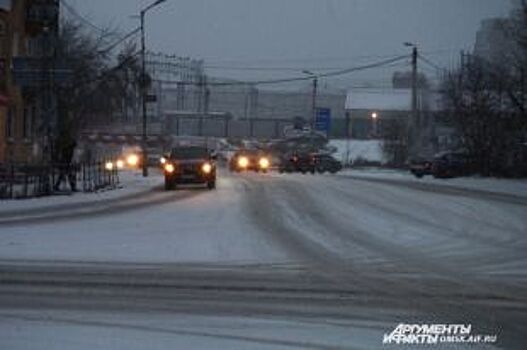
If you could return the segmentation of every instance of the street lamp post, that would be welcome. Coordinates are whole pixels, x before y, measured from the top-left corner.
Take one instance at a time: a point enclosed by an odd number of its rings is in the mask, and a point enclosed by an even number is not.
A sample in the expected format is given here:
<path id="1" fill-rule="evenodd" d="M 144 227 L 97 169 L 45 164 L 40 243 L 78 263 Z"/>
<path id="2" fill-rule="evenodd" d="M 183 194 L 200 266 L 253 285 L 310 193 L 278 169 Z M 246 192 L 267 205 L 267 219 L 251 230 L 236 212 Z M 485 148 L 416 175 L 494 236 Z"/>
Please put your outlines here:
<path id="1" fill-rule="evenodd" d="M 145 32 L 145 16 L 148 11 L 159 5 L 163 3 L 168 0 L 158 0 L 153 3 L 140 11 L 141 44 L 141 58 L 142 62 L 141 69 L 141 77 L 142 111 L 142 151 L 143 155 L 142 164 L 142 171 L 144 177 L 148 177 L 148 168 L 147 145 L 147 93 L 146 68 L 146 60 L 145 55 L 146 55 Z"/>
<path id="2" fill-rule="evenodd" d="M 312 91 L 312 113 L 310 125 L 311 125 L 310 141 L 311 145 L 311 151 L 314 151 L 315 147 L 315 132 L 317 112 L 317 98 L 318 80 L 318 76 L 312 72 L 307 70 L 305 70 L 301 72 L 312 77 L 313 86 Z"/>

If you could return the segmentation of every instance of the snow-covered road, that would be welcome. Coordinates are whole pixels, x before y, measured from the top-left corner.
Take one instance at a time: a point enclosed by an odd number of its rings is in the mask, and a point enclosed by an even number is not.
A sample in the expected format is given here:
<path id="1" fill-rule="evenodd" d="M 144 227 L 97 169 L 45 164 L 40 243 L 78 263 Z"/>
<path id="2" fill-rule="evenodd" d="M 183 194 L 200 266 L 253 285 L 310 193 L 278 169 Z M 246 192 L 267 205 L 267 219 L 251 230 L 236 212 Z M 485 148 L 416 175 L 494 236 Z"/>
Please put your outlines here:
<path id="1" fill-rule="evenodd" d="M 29 348 L 27 339 L 48 339 L 49 330 L 57 327 L 76 332 L 87 327 L 89 336 L 80 336 L 78 349 L 112 323 L 126 338 L 114 348 L 142 348 L 123 334 L 135 330 L 149 335 L 162 334 L 158 348 L 167 348 L 165 341 L 178 339 L 180 347 L 203 348 L 203 338 L 224 342 L 220 348 L 271 348 L 379 348 L 382 343 L 382 335 L 401 322 L 427 322 L 472 323 L 481 332 L 497 333 L 501 348 L 523 348 L 522 326 L 527 320 L 527 206 L 523 197 L 491 194 L 480 189 L 453 190 L 436 185 L 413 185 L 403 182 L 353 178 L 346 174 L 334 176 L 268 175 L 245 174 L 234 176 L 221 173 L 217 192 L 190 189 L 174 192 L 152 190 L 146 195 L 100 205 L 79 206 L 54 216 L 48 214 L 10 220 L 0 217 L 0 274 L 2 278 L 0 320 L 0 339 L 10 348 Z M 121 319 L 108 316 L 107 309 L 139 313 L 147 309 L 156 327 L 137 314 Z M 169 315 L 188 318 L 188 328 Z M 199 334 L 197 325 L 214 328 Z M 32 325 L 43 332 L 23 332 Z M 290 332 L 278 332 L 280 321 Z M 218 331 L 218 317 L 225 327 Z M 14 336 L 18 331 L 24 341 Z"/>

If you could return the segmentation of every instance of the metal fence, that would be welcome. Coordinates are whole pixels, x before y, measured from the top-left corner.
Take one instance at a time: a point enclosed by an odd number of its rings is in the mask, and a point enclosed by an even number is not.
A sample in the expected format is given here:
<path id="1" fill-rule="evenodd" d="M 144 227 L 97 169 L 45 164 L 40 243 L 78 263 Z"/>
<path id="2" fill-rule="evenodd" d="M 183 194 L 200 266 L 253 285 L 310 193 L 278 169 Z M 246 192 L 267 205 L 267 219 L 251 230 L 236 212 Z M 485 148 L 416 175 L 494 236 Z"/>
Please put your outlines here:
<path id="1" fill-rule="evenodd" d="M 115 187 L 119 182 L 119 177 L 118 170 L 114 167 L 108 170 L 106 161 L 95 161 L 97 162 L 83 163 L 40 165 L 12 164 L 0 165 L 0 199 L 20 199 L 71 193 L 72 192 L 92 192 L 107 188 Z"/>

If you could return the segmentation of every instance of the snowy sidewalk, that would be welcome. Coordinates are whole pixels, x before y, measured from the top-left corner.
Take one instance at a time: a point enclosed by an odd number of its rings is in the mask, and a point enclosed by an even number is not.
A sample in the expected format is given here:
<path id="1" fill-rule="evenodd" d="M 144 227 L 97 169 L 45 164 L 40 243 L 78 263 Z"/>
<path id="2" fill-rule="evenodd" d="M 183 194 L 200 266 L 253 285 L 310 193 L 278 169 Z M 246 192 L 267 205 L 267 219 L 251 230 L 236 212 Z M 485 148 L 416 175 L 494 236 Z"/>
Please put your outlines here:
<path id="1" fill-rule="evenodd" d="M 492 193 L 510 195 L 520 197 L 527 198 L 527 179 L 512 179 L 484 178 L 475 176 L 447 179 L 436 179 L 431 176 L 427 176 L 421 179 L 417 178 L 407 171 L 384 169 L 375 169 L 371 169 L 351 170 L 342 172 L 341 176 L 351 177 L 356 178 L 398 181 L 402 183 L 410 183 L 430 184 L 436 186 L 443 186 L 446 188 L 481 191 Z"/>
<path id="2" fill-rule="evenodd" d="M 87 205 L 91 205 L 121 198 L 127 198 L 150 192 L 151 191 L 162 184 L 162 178 L 159 172 L 151 170 L 150 177 L 144 179 L 139 171 L 124 171 L 119 174 L 120 182 L 117 188 L 86 193 L 79 192 L 68 195 L 47 196 L 38 198 L 14 200 L 0 200 L 0 217 L 7 217 L 11 215 L 20 215 L 26 213 L 35 213 L 41 211 L 49 211 L 57 208 L 62 209 L 72 206 Z"/>

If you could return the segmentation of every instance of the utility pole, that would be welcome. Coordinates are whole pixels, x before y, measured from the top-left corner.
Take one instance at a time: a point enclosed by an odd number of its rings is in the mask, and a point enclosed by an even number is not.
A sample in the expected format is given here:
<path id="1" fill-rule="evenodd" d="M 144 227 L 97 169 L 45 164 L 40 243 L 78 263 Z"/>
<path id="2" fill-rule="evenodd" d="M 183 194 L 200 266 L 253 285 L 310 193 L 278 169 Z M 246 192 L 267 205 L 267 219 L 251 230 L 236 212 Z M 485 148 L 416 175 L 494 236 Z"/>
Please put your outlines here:
<path id="1" fill-rule="evenodd" d="M 420 145 L 420 124 L 418 106 L 418 69 L 417 65 L 418 61 L 418 50 L 417 45 L 409 42 L 403 44 L 408 47 L 412 47 L 412 105 L 411 120 L 408 124 L 408 133 L 407 137 L 408 143 L 408 156 L 411 157 L 415 156 L 417 149 Z"/>
<path id="2" fill-rule="evenodd" d="M 313 79 L 312 82 L 313 85 L 312 90 L 312 113 L 311 120 L 310 124 L 313 132 L 315 128 L 317 109 L 317 98 L 318 80 L 318 76 L 312 72 L 308 70 L 303 70 L 302 73 L 307 75 L 311 77 Z"/>
<path id="3" fill-rule="evenodd" d="M 142 10 L 141 10 L 140 14 L 141 44 L 141 53 L 142 61 L 141 72 L 142 116 L 142 151 L 143 155 L 142 164 L 142 171 L 144 177 L 148 177 L 147 139 L 147 94 L 146 63 L 145 26 L 145 16 L 148 11 L 166 1 L 167 0 L 158 0 L 153 3 Z"/>
<path id="4" fill-rule="evenodd" d="M 317 96 L 318 80 L 318 76 L 314 73 L 308 70 L 303 70 L 302 73 L 303 73 L 310 76 L 313 80 L 312 81 L 313 85 L 312 92 L 312 113 L 310 125 L 311 125 L 311 134 L 310 132 L 311 146 L 313 152 L 314 150 L 314 134 L 316 125 L 317 109 Z"/>
<path id="5" fill-rule="evenodd" d="M 316 120 L 317 114 L 317 96 L 318 82 L 318 78 L 315 76 L 313 79 L 313 83 L 312 102 L 312 117 L 311 126 L 313 132 L 315 129 Z"/>
<path id="6" fill-rule="evenodd" d="M 140 12 L 141 41 L 142 73 L 141 73 L 142 113 L 142 169 L 143 177 L 148 177 L 147 150 L 147 107 L 146 103 L 147 97 L 146 74 L 146 63 L 145 52 L 146 48 L 145 43 L 145 30 L 144 25 L 146 9 Z"/>
<path id="7" fill-rule="evenodd" d="M 346 156 L 344 163 L 345 167 L 349 167 L 350 147 L 351 129 L 350 131 L 351 125 L 351 118 L 350 111 L 346 111 L 345 117 L 346 133 Z"/>
<path id="8" fill-rule="evenodd" d="M 420 127 L 420 123 L 418 111 L 418 96 L 417 92 L 418 86 L 418 72 L 417 68 L 418 54 L 418 50 L 416 46 L 414 46 L 412 52 L 412 114 L 414 126 L 418 128 Z"/>

